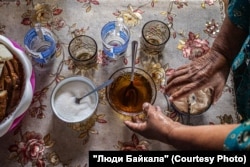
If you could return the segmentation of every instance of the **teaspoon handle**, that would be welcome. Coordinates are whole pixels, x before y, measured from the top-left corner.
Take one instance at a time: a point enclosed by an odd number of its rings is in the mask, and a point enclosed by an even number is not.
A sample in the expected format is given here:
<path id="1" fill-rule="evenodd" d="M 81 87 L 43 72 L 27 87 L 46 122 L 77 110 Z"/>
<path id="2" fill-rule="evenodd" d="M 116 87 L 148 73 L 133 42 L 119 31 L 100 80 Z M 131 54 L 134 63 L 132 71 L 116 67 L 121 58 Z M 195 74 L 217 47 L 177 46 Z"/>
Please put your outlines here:
<path id="1" fill-rule="evenodd" d="M 102 84 L 97 87 L 93 90 L 83 96 L 79 98 L 75 98 L 79 101 L 85 97 L 95 92 L 100 90 L 105 87 L 109 85 L 113 82 L 114 79 L 110 79 L 106 81 Z"/>
<path id="2" fill-rule="evenodd" d="M 134 71 L 136 56 L 137 52 L 138 42 L 136 41 L 132 41 L 132 68 L 131 77 L 131 81 L 135 80 L 134 79 Z"/>

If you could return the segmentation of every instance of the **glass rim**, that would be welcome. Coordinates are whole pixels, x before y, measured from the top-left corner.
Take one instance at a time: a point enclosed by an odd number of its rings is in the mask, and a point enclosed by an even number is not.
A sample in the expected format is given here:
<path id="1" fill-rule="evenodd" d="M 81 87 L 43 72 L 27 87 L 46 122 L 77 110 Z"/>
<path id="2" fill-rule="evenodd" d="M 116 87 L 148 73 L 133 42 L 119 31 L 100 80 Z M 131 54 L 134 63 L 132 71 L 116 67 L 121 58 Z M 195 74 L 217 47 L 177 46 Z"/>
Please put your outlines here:
<path id="1" fill-rule="evenodd" d="M 103 35 L 102 35 L 104 30 L 109 24 L 113 23 L 117 23 L 119 21 L 110 21 L 108 22 L 102 27 L 101 32 L 101 38 L 103 43 L 107 43 L 104 41 Z M 123 23 L 122 23 L 124 28 L 126 29 L 128 33 L 127 32 L 128 38 L 125 42 L 125 43 L 129 42 L 131 34 L 130 33 L 130 29 Z M 106 37 L 105 34 L 104 36 Z"/>

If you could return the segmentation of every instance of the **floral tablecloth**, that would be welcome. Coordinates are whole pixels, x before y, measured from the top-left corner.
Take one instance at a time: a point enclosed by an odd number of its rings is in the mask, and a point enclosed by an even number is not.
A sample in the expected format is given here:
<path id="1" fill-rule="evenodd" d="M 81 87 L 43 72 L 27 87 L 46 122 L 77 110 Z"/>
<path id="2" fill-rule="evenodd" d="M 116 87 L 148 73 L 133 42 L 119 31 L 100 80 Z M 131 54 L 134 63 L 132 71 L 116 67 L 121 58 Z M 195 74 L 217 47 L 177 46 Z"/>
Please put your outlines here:
<path id="1" fill-rule="evenodd" d="M 121 16 L 131 32 L 131 40 L 139 40 L 144 23 L 151 20 L 160 20 L 168 24 L 171 31 L 171 36 L 163 52 L 163 58 L 161 62 L 153 61 L 149 65 L 147 70 L 154 79 L 157 86 L 158 94 L 155 104 L 161 106 L 165 113 L 174 120 L 186 123 L 188 118 L 168 109 L 168 105 L 161 92 L 170 71 L 187 62 L 207 52 L 218 32 L 225 13 L 226 1 L 218 0 L 199 0 L 195 1 L 169 0 L 50 0 L 41 1 L 34 0 L 0 0 L 0 33 L 24 47 L 23 43 L 24 35 L 33 25 L 37 21 L 52 31 L 57 41 L 57 49 L 55 61 L 51 64 L 41 65 L 37 64 L 30 59 L 33 65 L 36 83 L 33 100 L 23 120 L 17 127 L 0 138 L 0 166 L 29 166 L 33 165 L 42 166 L 48 165 L 53 166 L 88 166 L 88 150 L 175 150 L 172 146 L 146 139 L 124 127 L 123 120 L 128 118 L 118 114 L 112 110 L 106 99 L 104 89 L 99 92 L 100 99 L 96 114 L 85 123 L 68 124 L 61 121 L 53 114 L 50 104 L 50 95 L 56 84 L 68 76 L 81 75 L 90 78 L 97 86 L 108 78 L 116 69 L 130 65 L 131 50 L 129 45 L 126 56 L 115 61 L 109 59 L 103 54 L 100 34 L 101 28 L 106 22 L 114 20 Z M 235 108 L 233 85 L 231 75 L 220 100 L 201 116 L 191 117 L 189 121 L 191 125 L 206 124 L 213 124 L 236 123 L 238 119 Z M 73 64 L 67 49 L 71 38 L 82 34 L 92 36 L 98 43 L 98 64 L 95 68 L 86 71 L 77 69 Z M 136 66 L 144 69 L 143 63 L 138 55 Z"/>

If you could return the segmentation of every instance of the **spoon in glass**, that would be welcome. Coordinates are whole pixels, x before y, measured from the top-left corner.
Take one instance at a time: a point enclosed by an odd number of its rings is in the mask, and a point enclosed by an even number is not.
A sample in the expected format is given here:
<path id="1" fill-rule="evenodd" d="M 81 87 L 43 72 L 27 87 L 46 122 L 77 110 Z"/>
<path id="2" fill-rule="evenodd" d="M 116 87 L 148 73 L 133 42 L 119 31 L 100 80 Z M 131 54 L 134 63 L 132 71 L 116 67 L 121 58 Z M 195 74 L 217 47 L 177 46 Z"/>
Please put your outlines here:
<path id="1" fill-rule="evenodd" d="M 126 88 L 124 92 L 123 100 L 123 104 L 126 106 L 136 106 L 138 99 L 138 91 L 136 87 L 135 88 L 133 81 L 134 83 L 134 72 L 136 56 L 138 43 L 137 41 L 132 41 L 132 59 L 131 76 L 130 83 Z"/>
<path id="2" fill-rule="evenodd" d="M 45 40 L 44 34 L 43 33 L 42 28 L 40 23 L 36 23 L 34 29 L 35 27 L 35 30 L 38 36 L 38 42 L 35 43 L 33 47 L 33 51 L 34 50 L 37 52 L 42 52 L 48 49 L 51 45 L 51 43 Z"/>

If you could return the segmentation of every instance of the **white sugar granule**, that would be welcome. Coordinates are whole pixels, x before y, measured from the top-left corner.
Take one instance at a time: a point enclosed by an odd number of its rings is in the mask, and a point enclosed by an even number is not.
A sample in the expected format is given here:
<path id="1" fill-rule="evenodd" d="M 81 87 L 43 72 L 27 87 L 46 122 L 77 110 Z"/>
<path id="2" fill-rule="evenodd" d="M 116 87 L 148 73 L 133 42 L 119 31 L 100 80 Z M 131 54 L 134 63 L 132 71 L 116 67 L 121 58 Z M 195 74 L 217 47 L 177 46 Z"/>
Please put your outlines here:
<path id="1" fill-rule="evenodd" d="M 77 122 L 89 117 L 93 112 L 94 109 L 95 111 L 95 98 L 94 94 L 92 94 L 86 97 L 81 100 L 80 104 L 76 104 L 75 101 L 75 97 L 79 97 L 83 95 L 92 90 L 90 86 L 78 81 L 74 81 L 76 82 L 70 82 L 69 84 L 63 85 L 57 93 L 55 97 L 54 105 L 57 111 L 58 115 L 68 122 Z"/>

